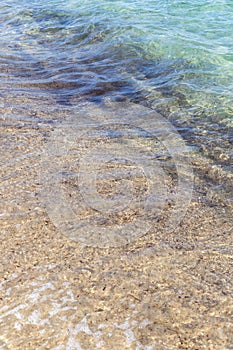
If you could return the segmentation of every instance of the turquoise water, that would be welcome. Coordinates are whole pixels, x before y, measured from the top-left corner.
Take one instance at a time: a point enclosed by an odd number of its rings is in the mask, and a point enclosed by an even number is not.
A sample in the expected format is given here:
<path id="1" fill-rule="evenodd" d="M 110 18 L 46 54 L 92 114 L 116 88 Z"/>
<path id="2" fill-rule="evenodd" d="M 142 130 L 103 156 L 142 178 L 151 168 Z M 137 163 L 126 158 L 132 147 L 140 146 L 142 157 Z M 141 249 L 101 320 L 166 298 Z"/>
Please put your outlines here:
<path id="1" fill-rule="evenodd" d="M 171 120 L 188 143 L 211 159 L 228 174 L 232 172 L 233 108 L 233 2 L 229 0 L 188 0 L 138 1 L 52 0 L 29 1 L 3 0 L 0 5 L 0 29 L 3 34 L 0 39 L 1 89 L 2 93 L 8 89 L 13 96 L 22 93 L 38 98 L 50 95 L 59 106 L 75 105 L 84 101 L 91 101 L 99 104 L 104 103 L 105 99 L 126 100 L 142 104 L 155 109 Z M 229 186 L 229 175 L 226 180 Z"/>
<path id="2" fill-rule="evenodd" d="M 210 1 L 191 0 L 187 1 L 168 0 L 164 1 L 73 1 L 21 1 L 1 1 L 0 12 L 0 28 L 5 35 L 1 36 L 0 49 L 1 64 L 10 66 L 14 75 L 20 75 L 25 85 L 41 89 L 57 90 L 61 100 L 67 100 L 75 94 L 79 96 L 102 96 L 110 95 L 134 98 L 136 94 L 143 96 L 161 110 L 177 113 L 184 107 L 192 114 L 215 115 L 218 121 L 228 124 L 232 124 L 233 92 L 233 2 L 224 0 Z"/>

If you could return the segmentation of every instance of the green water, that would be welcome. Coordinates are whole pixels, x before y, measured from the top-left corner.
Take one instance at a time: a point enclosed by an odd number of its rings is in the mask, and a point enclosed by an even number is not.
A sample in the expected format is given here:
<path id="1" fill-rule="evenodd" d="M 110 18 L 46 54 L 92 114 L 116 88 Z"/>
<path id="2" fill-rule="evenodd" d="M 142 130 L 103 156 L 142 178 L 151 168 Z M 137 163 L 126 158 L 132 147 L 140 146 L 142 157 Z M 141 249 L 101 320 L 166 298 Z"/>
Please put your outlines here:
<path id="1" fill-rule="evenodd" d="M 5 34 L 0 37 L 1 91 L 3 95 L 8 91 L 12 97 L 22 93 L 35 99 L 51 97 L 56 105 L 75 106 L 84 101 L 91 101 L 101 105 L 107 98 L 115 101 L 127 100 L 147 106 L 161 113 L 173 123 L 186 141 L 198 152 L 217 164 L 221 176 L 211 176 L 211 181 L 219 183 L 219 177 L 224 177 L 220 184 L 228 188 L 232 186 L 233 135 L 232 131 L 233 87 L 233 3 L 229 0 L 203 1 L 199 0 L 133 1 L 98 1 L 94 0 L 74 1 L 54 1 L 3 0 L 0 6 L 0 30 Z"/>
<path id="2" fill-rule="evenodd" d="M 1 62 L 12 64 L 16 60 L 15 69 L 24 70 L 25 80 L 39 86 L 52 80 L 62 82 L 68 86 L 63 88 L 61 94 L 66 95 L 75 94 L 95 94 L 106 95 L 114 90 L 114 94 L 132 96 L 133 93 L 142 93 L 157 106 L 160 105 L 174 113 L 181 104 L 192 113 L 214 115 L 222 122 L 231 124 L 233 91 L 232 87 L 233 67 L 233 5 L 231 1 L 119 1 L 44 1 L 39 1 L 3 1 L 1 5 L 0 24 L 5 34 L 1 39 Z M 24 68 L 29 64 L 40 63 L 41 71 L 37 66 L 34 79 Z M 14 56 L 7 62 L 6 48 Z"/>

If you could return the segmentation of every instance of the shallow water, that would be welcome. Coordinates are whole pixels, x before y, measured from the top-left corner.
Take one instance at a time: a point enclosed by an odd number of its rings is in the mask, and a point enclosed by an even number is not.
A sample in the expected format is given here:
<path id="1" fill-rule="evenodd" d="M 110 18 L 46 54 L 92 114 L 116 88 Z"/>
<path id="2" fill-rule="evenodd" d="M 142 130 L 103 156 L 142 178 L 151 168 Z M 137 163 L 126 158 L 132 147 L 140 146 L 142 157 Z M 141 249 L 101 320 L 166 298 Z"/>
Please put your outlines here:
<path id="1" fill-rule="evenodd" d="M 135 99 L 137 94 L 158 106 L 178 111 L 181 107 L 185 107 L 186 113 L 193 115 L 214 115 L 218 120 L 227 124 L 232 124 L 232 100 L 233 50 L 231 39 L 233 33 L 232 16 L 233 6 L 230 1 L 207 1 L 203 4 L 199 1 L 164 1 L 150 1 L 146 3 L 139 1 L 87 1 L 80 2 L 74 1 L 23 1 L 19 3 L 15 1 L 2 1 L 1 6 L 1 29 L 5 34 L 1 39 L 1 49 L 2 79 L 11 77 L 16 88 L 53 92 L 61 102 L 68 102 L 73 96 L 100 99 L 107 95 L 111 95 L 120 97 L 125 96 Z"/>
<path id="2" fill-rule="evenodd" d="M 203 3 L 199 1 L 167 1 L 153 2 L 129 1 L 21 1 L 5 1 L 1 2 L 0 24 L 3 35 L 0 40 L 1 81 L 2 107 L 6 107 L 10 97 L 10 106 L 30 111 L 29 103 L 24 101 L 28 98 L 38 104 L 44 99 L 49 99 L 56 105 L 77 106 L 87 100 L 101 105 L 108 99 L 115 101 L 126 100 L 142 104 L 162 113 L 166 118 L 170 119 L 182 136 L 195 151 L 214 163 L 221 175 L 216 176 L 209 175 L 209 182 L 220 191 L 225 191 L 228 203 L 232 204 L 232 146 L 233 48 L 231 40 L 233 34 L 232 1 L 207 1 Z M 18 113 L 16 118 L 22 118 Z"/>
<path id="3" fill-rule="evenodd" d="M 1 135 L 0 152 L 1 190 L 0 213 L 1 260 L 0 307 L 0 348 L 19 349 L 113 349 L 126 348 L 138 350 L 175 349 L 232 349 L 232 271 L 233 139 L 232 126 L 233 82 L 233 3 L 229 0 L 204 1 L 197 0 L 135 1 L 56 1 L 2 0 L 0 7 L 0 61 L 0 131 Z M 67 203 L 72 207 L 69 212 L 83 219 L 92 215 L 98 226 L 92 237 L 92 247 L 83 246 L 84 239 L 69 240 L 57 224 L 66 221 Z M 146 221 L 130 230 L 126 248 L 116 244 L 117 249 L 110 249 L 111 226 L 126 224 L 136 215 L 139 204 L 144 201 L 150 187 L 158 186 L 150 198 L 146 211 Z M 175 188 L 180 186 L 184 185 L 176 217 L 182 216 L 183 220 L 175 232 L 166 232 L 166 221 L 173 209 Z M 116 208 L 124 209 L 129 200 L 129 212 L 111 217 L 94 217 L 101 206 L 112 215 Z M 117 158 L 113 174 L 116 178 L 108 178 L 112 170 L 106 173 L 112 166 L 115 146 L 130 162 Z M 137 198 L 136 208 L 128 195 L 130 177 L 134 180 L 133 195 Z M 82 189 L 77 192 L 77 171 L 83 170 Z M 149 233 L 141 236 L 141 224 L 145 230 L 150 218 L 154 224 Z M 97 158 L 106 162 L 102 172 L 95 168 Z M 152 208 L 164 205 L 161 216 L 154 215 Z M 100 196 L 96 193 L 92 175 L 98 173 L 97 185 Z M 107 235 L 107 241 L 99 236 L 100 226 Z M 86 237 L 89 226 L 85 224 L 80 232 Z M 192 166 L 194 177 L 189 167 L 184 167 L 187 158 Z M 112 158 L 102 157 L 103 150 L 109 152 Z M 39 195 L 44 191 L 45 204 Z M 88 147 L 96 152 L 85 153 Z M 99 249 L 101 241 L 106 249 Z M 186 215 L 180 214 L 184 206 Z M 82 196 L 87 201 L 82 205 Z M 119 243 L 117 233 L 114 238 Z"/>

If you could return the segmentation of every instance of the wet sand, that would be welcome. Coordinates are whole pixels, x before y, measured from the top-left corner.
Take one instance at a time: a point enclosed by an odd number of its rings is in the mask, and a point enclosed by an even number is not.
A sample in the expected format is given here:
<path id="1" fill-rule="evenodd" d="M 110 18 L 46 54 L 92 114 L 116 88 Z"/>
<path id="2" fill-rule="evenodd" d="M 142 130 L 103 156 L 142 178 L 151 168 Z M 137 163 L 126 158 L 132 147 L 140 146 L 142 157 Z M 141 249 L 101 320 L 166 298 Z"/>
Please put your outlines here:
<path id="1" fill-rule="evenodd" d="M 211 192 L 199 171 L 203 163 L 194 154 L 193 163 L 195 176 L 194 191 L 189 209 L 182 223 L 174 233 L 164 235 L 158 224 L 145 235 L 124 247 L 103 249 L 87 247 L 68 239 L 54 226 L 41 202 L 40 164 L 41 154 L 54 127 L 54 120 L 65 118 L 72 112 L 72 108 L 55 106 L 53 100 L 41 99 L 39 105 L 23 96 L 14 99 L 15 108 L 11 107 L 11 99 L 8 104 L 2 101 L 0 130 L 1 134 L 0 155 L 1 172 L 0 231 L 1 238 L 0 293 L 0 319 L 1 329 L 0 338 L 2 349 L 104 349 L 141 349 L 146 350 L 205 349 L 218 350 L 233 349 L 232 250 L 232 223 L 231 208 L 227 207 L 221 199 L 209 196 Z"/>

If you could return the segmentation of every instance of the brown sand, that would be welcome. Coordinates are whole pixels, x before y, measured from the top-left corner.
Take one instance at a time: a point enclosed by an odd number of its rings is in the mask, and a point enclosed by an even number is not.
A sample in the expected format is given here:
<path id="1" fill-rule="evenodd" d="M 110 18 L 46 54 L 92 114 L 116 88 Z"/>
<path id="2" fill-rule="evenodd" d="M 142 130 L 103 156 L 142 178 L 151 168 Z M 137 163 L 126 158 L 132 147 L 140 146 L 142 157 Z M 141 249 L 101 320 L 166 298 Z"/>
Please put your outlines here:
<path id="1" fill-rule="evenodd" d="M 1 237 L 0 304 L 0 349 L 84 349 L 88 350 L 101 349 L 146 349 L 167 350 L 183 349 L 198 350 L 205 349 L 218 350 L 233 349 L 232 225 L 229 212 L 223 204 L 215 205 L 206 200 L 206 185 L 196 173 L 194 194 L 190 206 L 183 222 L 176 231 L 166 236 L 161 233 L 158 225 L 145 236 L 130 243 L 127 247 L 101 249 L 85 247 L 68 239 L 53 225 L 41 203 L 39 194 L 42 186 L 39 179 L 40 157 L 52 128 L 50 122 L 56 115 L 56 109 L 49 113 L 49 106 L 28 108 L 31 114 L 26 121 L 27 112 L 19 106 L 17 111 L 11 110 L 10 103 L 2 110 L 0 155 L 1 169 L 0 233 Z M 65 118 L 66 112 L 57 111 L 60 118 Z M 199 160 L 193 160 L 194 168 L 199 168 Z M 44 121 L 39 124 L 37 118 Z"/>

